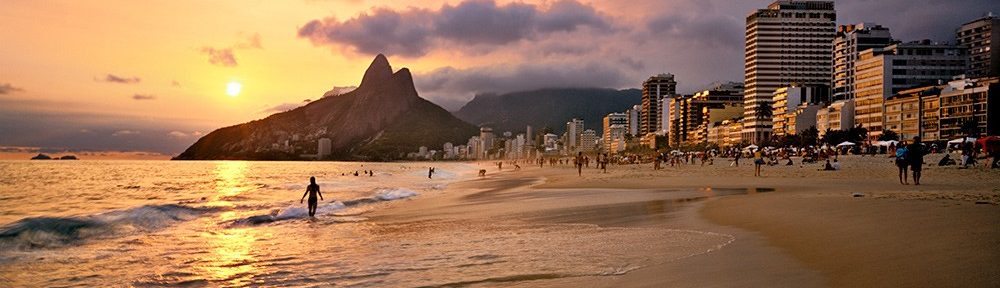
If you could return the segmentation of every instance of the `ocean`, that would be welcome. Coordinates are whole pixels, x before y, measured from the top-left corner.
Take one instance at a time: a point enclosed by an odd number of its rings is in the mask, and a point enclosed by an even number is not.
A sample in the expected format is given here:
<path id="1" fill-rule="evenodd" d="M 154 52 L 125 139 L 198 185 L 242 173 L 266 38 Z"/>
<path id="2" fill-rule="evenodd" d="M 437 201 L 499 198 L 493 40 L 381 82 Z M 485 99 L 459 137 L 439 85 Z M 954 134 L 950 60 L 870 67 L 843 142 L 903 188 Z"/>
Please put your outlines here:
<path id="1" fill-rule="evenodd" d="M 688 257 L 716 249 L 732 241 L 732 236 L 686 230 L 602 227 L 576 223 L 531 223 L 513 219 L 450 220 L 383 223 L 367 218 L 371 211 L 405 205 L 415 197 L 431 197 L 449 192 L 449 184 L 475 178 L 479 165 L 464 163 L 259 162 L 249 161 L 0 161 L 0 287 L 244 286 L 301 286 L 394 287 L 449 286 L 585 276 L 620 275 L 651 263 Z M 299 203 L 310 177 L 315 176 L 323 194 L 316 218 L 307 217 L 305 205 Z M 427 179 L 428 165 L 435 166 L 434 179 Z M 374 170 L 374 176 L 365 175 L 364 170 Z"/>

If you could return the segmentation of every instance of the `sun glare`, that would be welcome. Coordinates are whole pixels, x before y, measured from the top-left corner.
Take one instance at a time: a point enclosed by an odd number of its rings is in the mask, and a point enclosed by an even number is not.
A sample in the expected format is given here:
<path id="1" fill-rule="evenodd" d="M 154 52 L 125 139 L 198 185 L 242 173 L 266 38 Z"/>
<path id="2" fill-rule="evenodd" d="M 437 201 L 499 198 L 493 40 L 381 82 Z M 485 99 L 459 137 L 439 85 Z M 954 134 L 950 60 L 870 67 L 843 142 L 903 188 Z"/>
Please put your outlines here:
<path id="1" fill-rule="evenodd" d="M 229 83 L 228 82 L 226 92 L 229 96 L 234 97 L 238 96 L 240 94 L 242 86 L 240 83 L 234 81 Z"/>

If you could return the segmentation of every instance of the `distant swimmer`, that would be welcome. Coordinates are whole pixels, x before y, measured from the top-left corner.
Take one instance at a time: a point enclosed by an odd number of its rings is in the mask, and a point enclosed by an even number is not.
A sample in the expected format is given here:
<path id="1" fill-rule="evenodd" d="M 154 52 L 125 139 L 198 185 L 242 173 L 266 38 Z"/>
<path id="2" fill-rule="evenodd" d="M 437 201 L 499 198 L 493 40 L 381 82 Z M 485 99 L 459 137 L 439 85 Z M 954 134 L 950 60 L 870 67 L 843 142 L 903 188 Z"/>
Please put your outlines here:
<path id="1" fill-rule="evenodd" d="M 319 187 L 316 183 L 315 177 L 310 177 L 310 183 L 307 187 L 306 191 L 300 200 L 300 204 L 307 194 L 308 196 L 308 212 L 310 217 L 314 217 L 316 211 L 317 205 L 317 193 L 320 200 L 323 200 L 323 197 Z"/>

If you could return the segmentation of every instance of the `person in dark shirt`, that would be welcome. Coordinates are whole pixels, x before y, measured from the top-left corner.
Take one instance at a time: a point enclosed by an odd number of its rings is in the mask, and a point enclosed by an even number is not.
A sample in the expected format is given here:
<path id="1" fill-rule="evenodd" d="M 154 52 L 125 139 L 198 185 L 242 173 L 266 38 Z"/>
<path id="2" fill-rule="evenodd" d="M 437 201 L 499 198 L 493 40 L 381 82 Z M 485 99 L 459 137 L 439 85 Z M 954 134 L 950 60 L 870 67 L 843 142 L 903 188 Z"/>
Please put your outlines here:
<path id="1" fill-rule="evenodd" d="M 922 142 L 921 141 L 921 137 L 915 136 L 912 144 L 908 145 L 907 150 L 906 160 L 909 161 L 912 174 L 915 185 L 920 185 L 921 172 L 923 161 L 923 157 L 925 153 Z"/>

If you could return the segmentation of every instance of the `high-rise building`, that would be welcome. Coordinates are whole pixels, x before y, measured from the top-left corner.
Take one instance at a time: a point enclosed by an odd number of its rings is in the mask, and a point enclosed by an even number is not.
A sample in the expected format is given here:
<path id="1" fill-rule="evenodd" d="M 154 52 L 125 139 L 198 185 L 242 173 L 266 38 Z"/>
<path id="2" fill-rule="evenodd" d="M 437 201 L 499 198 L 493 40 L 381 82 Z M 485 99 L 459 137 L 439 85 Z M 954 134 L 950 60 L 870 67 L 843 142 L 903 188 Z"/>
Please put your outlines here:
<path id="1" fill-rule="evenodd" d="M 535 139 L 534 131 L 530 125 L 529 124 L 526 128 L 526 134 L 525 132 L 526 142 L 525 144 L 527 148 L 529 148 L 534 147 L 535 143 L 534 139 Z"/>
<path id="2" fill-rule="evenodd" d="M 639 134 L 640 120 L 640 114 L 642 109 L 642 105 L 635 105 L 633 106 L 625 112 L 628 116 L 627 133 L 635 137 L 642 136 Z"/>
<path id="3" fill-rule="evenodd" d="M 694 144 L 708 141 L 708 129 L 717 123 L 735 118 L 739 118 L 743 112 L 743 87 L 742 83 L 734 82 L 729 82 L 716 85 L 710 89 L 697 92 L 691 97 L 687 99 L 688 103 L 687 107 L 685 131 L 686 136 L 684 140 L 689 143 Z"/>
<path id="4" fill-rule="evenodd" d="M 873 48 L 881 48 L 892 44 L 892 38 L 888 28 L 870 23 L 858 23 L 860 24 L 840 25 L 833 43 L 833 76 L 831 84 L 833 101 L 854 99 L 855 66 L 861 51 Z"/>
<path id="5" fill-rule="evenodd" d="M 805 85 L 829 84 L 831 78 L 833 47 L 833 40 L 836 35 L 836 14 L 833 1 L 793 1 L 782 0 L 774 2 L 764 9 L 759 9 L 750 13 L 746 18 L 744 112 L 744 127 L 742 140 L 758 143 L 770 137 L 772 126 L 772 116 L 767 113 L 772 104 L 772 94 L 777 88 L 794 83 Z"/>
<path id="6" fill-rule="evenodd" d="M 971 78 L 989 76 L 1000 76 L 1000 18 L 991 14 L 984 17 L 964 24 L 957 30 L 956 39 L 958 44 L 966 46 L 971 59 L 967 77 Z"/>
<path id="7" fill-rule="evenodd" d="M 639 130 L 640 135 L 655 133 L 663 129 L 661 125 L 661 121 L 662 108 L 660 104 L 663 98 L 669 98 L 676 94 L 676 82 L 673 74 L 659 74 L 648 78 L 643 84 L 642 91 L 642 103 Z"/>
<path id="8" fill-rule="evenodd" d="M 489 150 L 494 147 L 494 138 L 493 129 L 489 127 L 481 127 L 480 130 L 480 136 L 479 136 L 481 143 L 479 146 L 480 153 L 482 153 L 477 157 L 480 159 L 489 159 Z"/>
<path id="9" fill-rule="evenodd" d="M 567 127 L 566 132 L 567 139 L 565 144 L 569 151 L 573 151 L 579 147 L 579 136 L 584 130 L 584 121 L 581 119 L 573 118 L 572 120 L 566 123 Z"/>
<path id="10" fill-rule="evenodd" d="M 963 74 L 967 66 L 967 54 L 964 46 L 936 43 L 927 40 L 896 44 L 881 48 L 873 48 L 861 52 L 856 68 L 854 123 L 868 129 L 869 140 L 875 140 L 882 134 L 884 117 L 883 113 L 885 101 L 888 97 L 908 88 L 926 85 L 931 85 L 950 80 L 954 76 Z"/>
<path id="11" fill-rule="evenodd" d="M 580 133 L 579 138 L 580 136 L 580 142 L 577 151 L 589 152 L 595 150 L 597 144 L 600 138 L 594 130 L 588 129 Z"/>
<path id="12" fill-rule="evenodd" d="M 317 158 L 318 157 L 319 159 L 323 159 L 327 156 L 331 155 L 332 150 L 331 152 L 332 143 L 331 139 L 327 138 L 322 138 L 318 140 Z"/>
<path id="13" fill-rule="evenodd" d="M 606 152 L 610 149 L 612 141 L 618 138 L 624 138 L 624 128 L 628 123 L 628 116 L 624 113 L 610 113 L 603 118 L 603 134 L 602 138 L 604 143 L 603 148 Z"/>

